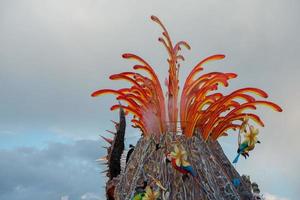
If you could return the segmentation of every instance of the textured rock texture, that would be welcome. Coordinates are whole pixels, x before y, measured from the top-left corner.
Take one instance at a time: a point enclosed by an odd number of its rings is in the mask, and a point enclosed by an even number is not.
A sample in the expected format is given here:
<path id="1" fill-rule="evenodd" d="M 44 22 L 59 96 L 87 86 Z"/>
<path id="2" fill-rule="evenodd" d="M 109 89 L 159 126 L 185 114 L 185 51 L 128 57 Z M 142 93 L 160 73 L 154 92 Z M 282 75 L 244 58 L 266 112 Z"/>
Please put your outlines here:
<path id="1" fill-rule="evenodd" d="M 138 142 L 134 151 L 129 160 L 124 172 L 114 179 L 115 184 L 114 199 L 119 200 L 132 199 L 136 187 L 142 185 L 144 180 L 147 180 L 149 185 L 155 190 L 160 190 L 148 175 L 159 179 L 164 187 L 168 189 L 167 193 L 161 190 L 161 199 L 180 200 L 198 200 L 202 199 L 215 200 L 253 199 L 251 191 L 251 184 L 246 177 L 241 177 L 231 164 L 223 152 L 221 147 L 218 142 L 204 142 L 200 136 L 188 139 L 183 136 L 177 136 L 173 134 L 167 134 L 157 138 L 141 138 Z M 170 164 L 167 165 L 165 161 L 165 153 L 172 150 L 171 143 L 175 141 L 180 142 L 188 153 L 188 160 L 196 171 L 198 175 L 196 178 L 190 177 L 184 180 L 179 172 L 175 171 Z M 231 181 L 235 178 L 239 178 L 241 182 L 240 186 L 235 187 Z M 156 150 L 157 142 L 167 147 Z"/>

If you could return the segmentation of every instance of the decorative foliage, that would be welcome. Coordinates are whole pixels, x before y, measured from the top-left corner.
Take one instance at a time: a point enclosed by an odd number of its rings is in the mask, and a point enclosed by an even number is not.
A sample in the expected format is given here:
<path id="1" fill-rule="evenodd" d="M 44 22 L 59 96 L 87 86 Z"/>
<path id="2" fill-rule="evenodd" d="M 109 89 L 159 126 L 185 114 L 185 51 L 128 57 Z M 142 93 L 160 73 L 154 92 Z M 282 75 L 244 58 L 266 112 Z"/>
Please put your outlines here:
<path id="1" fill-rule="evenodd" d="M 142 64 L 140 65 L 135 65 L 134 68 L 136 70 L 143 70 L 147 72 L 150 76 L 149 78 L 138 73 L 130 72 L 126 72 L 110 76 L 110 79 L 115 80 L 126 80 L 132 84 L 132 88 L 125 88 L 118 90 L 105 89 L 94 92 L 91 96 L 97 96 L 109 93 L 116 95 L 118 100 L 122 101 L 127 103 L 127 106 L 125 106 L 118 104 L 112 106 L 110 110 L 114 110 L 123 107 L 126 112 L 133 115 L 132 123 L 134 124 L 134 127 L 141 129 L 144 135 L 165 133 L 166 129 L 165 124 L 166 120 L 165 116 L 166 114 L 164 98 L 161 86 L 159 81 L 151 66 L 145 61 L 141 58 L 133 54 L 123 54 L 123 58 L 136 60 Z"/>
<path id="2" fill-rule="evenodd" d="M 174 169 L 175 169 L 181 173 L 187 175 L 187 174 L 191 174 L 194 177 L 198 176 L 197 175 L 190 163 L 187 160 L 187 153 L 182 145 L 174 145 L 174 151 L 171 152 L 166 155 L 167 160 L 170 161 Z"/>
<path id="3" fill-rule="evenodd" d="M 145 190 L 146 190 L 145 195 L 143 198 L 143 200 L 157 200 L 160 194 L 159 191 L 153 191 L 150 186 L 147 186 Z"/>
<path id="4" fill-rule="evenodd" d="M 113 110 L 123 107 L 127 114 L 129 113 L 133 115 L 132 123 L 134 127 L 139 128 L 145 136 L 163 134 L 167 132 L 177 132 L 178 113 L 180 108 L 180 125 L 183 133 L 186 137 L 190 137 L 197 133 L 201 134 L 206 141 L 209 138 L 215 140 L 224 135 L 227 135 L 226 131 L 230 129 L 238 129 L 242 128 L 242 124 L 245 116 L 252 120 L 261 126 L 265 126 L 263 122 L 257 115 L 244 111 L 251 110 L 255 110 L 257 105 L 264 105 L 270 107 L 276 111 L 283 111 L 280 107 L 274 103 L 263 100 L 258 100 L 257 97 L 264 98 L 268 97 L 267 93 L 260 89 L 251 87 L 239 89 L 227 95 L 217 92 L 220 85 L 227 87 L 229 80 L 237 77 L 235 73 L 212 72 L 200 75 L 200 73 L 205 65 L 209 62 L 223 59 L 226 56 L 219 54 L 208 57 L 197 64 L 192 70 L 185 81 L 180 100 L 179 109 L 178 105 L 179 81 L 178 79 L 180 66 L 179 61 L 183 61 L 184 57 L 179 53 L 182 47 L 191 49 L 187 42 L 181 41 L 173 45 L 167 30 L 157 17 L 151 15 L 151 19 L 158 24 L 163 30 L 162 35 L 159 39 L 168 52 L 169 76 L 166 80 L 167 92 L 167 103 L 165 100 L 160 82 L 152 67 L 144 60 L 139 56 L 129 53 L 123 54 L 123 58 L 128 59 L 132 59 L 140 63 L 133 67 L 133 70 L 146 72 L 147 76 L 136 72 L 125 72 L 109 76 L 113 80 L 124 80 L 130 83 L 132 86 L 128 88 L 123 88 L 118 90 L 106 89 L 95 91 L 91 96 L 98 96 L 109 93 L 116 95 L 118 100 L 126 103 L 128 105 L 114 105 L 110 108 Z"/>
<path id="5" fill-rule="evenodd" d="M 258 141 L 258 138 L 257 138 L 259 131 L 258 129 L 251 125 L 250 127 L 250 131 L 245 134 L 245 140 L 247 140 L 249 144 L 247 145 L 251 146 L 255 145 Z"/>
<path id="6" fill-rule="evenodd" d="M 248 123 L 249 119 L 247 115 L 246 117 L 244 117 L 243 121 L 240 127 L 238 138 L 238 148 L 237 152 L 238 154 L 233 161 L 233 163 L 237 163 L 240 155 L 243 155 L 246 159 L 249 155 L 249 152 L 253 150 L 258 142 L 259 144 L 260 142 L 257 136 L 258 136 L 259 130 L 252 125 L 251 125 Z M 242 140 L 242 135 L 243 137 L 243 143 Z"/>
<path id="7" fill-rule="evenodd" d="M 179 166 L 183 165 L 186 162 L 187 158 L 187 152 L 182 148 L 184 147 L 179 147 L 176 145 L 174 145 L 174 151 L 170 153 L 171 157 L 174 159 L 175 159 L 176 165 Z"/>
<path id="8" fill-rule="evenodd" d="M 195 79 L 194 78 L 202 69 L 203 64 L 209 61 L 224 58 L 222 55 L 216 55 L 207 58 L 199 63 L 192 71 L 185 82 L 181 98 L 181 120 L 188 123 L 182 123 L 182 129 L 186 136 L 190 137 L 194 134 L 196 127 L 204 138 L 207 140 L 209 136 L 215 140 L 226 132 L 227 130 L 240 128 L 240 125 L 235 122 L 241 121 L 242 122 L 245 116 L 247 116 L 259 125 L 264 126 L 263 122 L 257 115 L 245 112 L 245 110 L 255 110 L 257 105 L 263 105 L 268 106 L 277 111 L 283 111 L 278 105 L 268 101 L 256 100 L 254 95 L 264 98 L 268 97 L 267 93 L 260 89 L 256 88 L 243 88 L 235 91 L 228 95 L 224 95 L 213 91 L 217 90 L 219 85 L 228 86 L 228 80 L 236 77 L 237 75 L 232 73 L 210 72 L 212 73 L 205 74 Z"/>

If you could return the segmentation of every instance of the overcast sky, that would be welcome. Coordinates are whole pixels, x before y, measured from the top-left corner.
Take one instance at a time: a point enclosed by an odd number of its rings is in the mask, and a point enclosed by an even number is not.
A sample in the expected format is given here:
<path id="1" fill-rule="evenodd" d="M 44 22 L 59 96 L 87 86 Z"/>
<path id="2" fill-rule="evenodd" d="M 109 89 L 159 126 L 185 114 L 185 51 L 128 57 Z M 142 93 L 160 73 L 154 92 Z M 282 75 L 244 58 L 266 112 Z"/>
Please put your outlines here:
<path id="1" fill-rule="evenodd" d="M 300 136 L 297 130 L 300 117 L 299 93 L 300 79 L 299 61 L 300 57 L 300 2 L 296 0 L 225 0 L 163 1 L 119 0 L 113 1 L 102 0 L 0 0 L 0 142 L 0 199 L 6 200 L 59 199 L 63 196 L 69 196 L 69 200 L 82 199 L 103 199 L 104 177 L 99 173 L 102 169 L 94 160 L 104 154 L 103 142 L 98 139 L 99 134 L 104 134 L 104 130 L 113 128 L 109 120 L 117 118 L 117 113 L 110 113 L 109 108 L 114 98 L 109 96 L 97 99 L 90 98 L 90 93 L 96 89 L 121 87 L 122 83 L 108 81 L 108 75 L 131 69 L 133 63 L 121 59 L 121 53 L 132 52 L 143 57 L 152 64 L 162 80 L 167 76 L 166 53 L 157 40 L 161 33 L 161 29 L 148 18 L 153 14 L 160 17 L 169 30 L 173 40 L 187 40 L 193 49 L 184 53 L 186 59 L 181 68 L 181 83 L 195 64 L 206 56 L 219 53 L 225 54 L 227 59 L 206 66 L 206 71 L 222 71 L 238 73 L 238 77 L 225 92 L 242 87 L 249 86 L 260 87 L 269 93 L 270 99 L 283 107 L 284 113 L 276 113 L 263 108 L 260 113 L 267 126 L 259 131 L 261 143 L 246 161 L 241 159 L 236 168 L 242 173 L 250 175 L 253 181 L 258 182 L 262 191 L 271 199 L 282 199 L 297 200 L 300 189 L 300 162 L 298 145 Z M 234 158 L 236 150 L 236 134 L 221 140 L 222 146 L 230 159 Z M 130 129 L 127 133 L 127 145 L 139 136 L 136 131 Z"/>

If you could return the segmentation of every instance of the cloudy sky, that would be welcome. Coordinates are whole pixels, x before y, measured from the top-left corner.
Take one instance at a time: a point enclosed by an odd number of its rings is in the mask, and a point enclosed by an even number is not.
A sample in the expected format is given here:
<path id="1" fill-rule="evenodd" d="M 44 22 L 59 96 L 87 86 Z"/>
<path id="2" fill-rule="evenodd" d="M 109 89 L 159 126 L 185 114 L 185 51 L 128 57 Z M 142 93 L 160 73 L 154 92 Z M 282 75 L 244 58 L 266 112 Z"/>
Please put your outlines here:
<path id="1" fill-rule="evenodd" d="M 300 137 L 297 130 L 300 117 L 299 93 L 300 57 L 300 4 L 298 0 L 228 0 L 160 1 L 114 0 L 0 0 L 0 160 L 0 200 L 27 200 L 38 199 L 53 200 L 62 198 L 95 200 L 103 198 L 104 177 L 100 174 L 101 168 L 95 161 L 99 156 L 104 155 L 103 142 L 98 139 L 104 130 L 113 128 L 109 120 L 117 118 L 117 113 L 109 112 L 109 106 L 114 99 L 110 96 L 97 99 L 90 98 L 90 92 L 100 88 L 116 88 L 123 85 L 108 80 L 109 74 L 131 69 L 133 63 L 120 59 L 123 52 L 132 52 L 142 56 L 154 66 L 162 81 L 167 74 L 166 53 L 156 39 L 162 31 L 148 18 L 153 14 L 159 16 L 168 28 L 173 40 L 188 40 L 193 50 L 184 52 L 186 59 L 181 69 L 181 83 L 194 65 L 203 58 L 220 52 L 226 55 L 226 60 L 206 66 L 206 71 L 218 71 L 237 72 L 239 76 L 225 92 L 238 88 L 248 86 L 260 87 L 269 93 L 271 99 L 283 107 L 284 113 L 275 113 L 265 108 L 259 111 L 267 126 L 260 130 L 262 144 L 258 146 L 247 161 L 241 159 L 236 167 L 241 173 L 250 175 L 253 181 L 258 182 L 262 190 L 270 200 L 286 199 L 296 200 L 300 189 L 300 162 L 298 144 Z M 236 136 L 221 139 L 224 150 L 230 159 L 234 158 L 236 149 Z M 127 134 L 127 144 L 137 139 L 139 133 L 130 129 Z"/>

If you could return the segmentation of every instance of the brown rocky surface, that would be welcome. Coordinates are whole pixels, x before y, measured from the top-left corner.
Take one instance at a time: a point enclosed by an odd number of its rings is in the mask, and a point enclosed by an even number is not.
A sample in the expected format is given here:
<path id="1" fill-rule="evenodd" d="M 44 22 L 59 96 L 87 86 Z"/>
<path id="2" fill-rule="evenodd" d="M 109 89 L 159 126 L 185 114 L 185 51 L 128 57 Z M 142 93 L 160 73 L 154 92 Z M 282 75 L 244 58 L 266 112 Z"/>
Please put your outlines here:
<path id="1" fill-rule="evenodd" d="M 208 200 L 237 199 L 253 199 L 251 188 L 251 184 L 246 177 L 242 178 L 231 164 L 218 142 L 204 142 L 201 136 L 193 137 L 188 139 L 184 136 L 171 134 L 167 134 L 155 139 L 151 138 L 146 138 L 142 137 L 138 142 L 134 151 L 132 154 L 124 172 L 117 177 L 118 181 L 114 193 L 115 199 L 119 200 L 132 199 L 136 187 L 142 185 L 144 180 L 147 180 L 149 185 L 155 190 L 160 190 L 161 195 L 161 199 L 169 199 L 173 200 L 178 199 L 189 200 L 210 199 Z M 165 153 L 172 150 L 171 142 L 178 141 L 184 147 L 188 154 L 188 160 L 195 170 L 197 174 L 196 178 L 190 177 L 184 181 L 181 174 L 172 168 L 170 164 L 167 165 L 165 159 Z M 161 191 L 148 175 L 159 179 L 164 187 L 169 191 Z M 231 181 L 235 178 L 239 178 L 241 182 L 240 186 L 235 187 Z M 156 150 L 156 143 L 164 144 L 167 148 L 163 148 Z"/>

